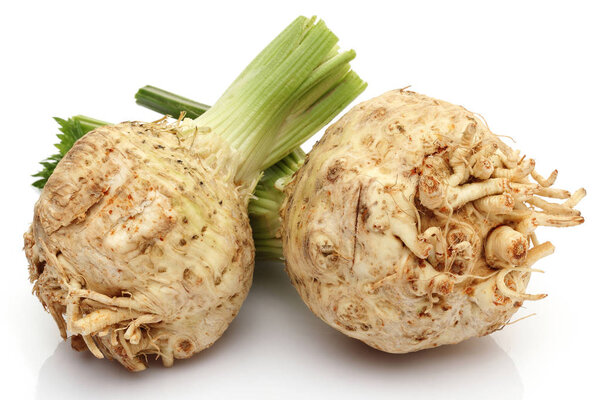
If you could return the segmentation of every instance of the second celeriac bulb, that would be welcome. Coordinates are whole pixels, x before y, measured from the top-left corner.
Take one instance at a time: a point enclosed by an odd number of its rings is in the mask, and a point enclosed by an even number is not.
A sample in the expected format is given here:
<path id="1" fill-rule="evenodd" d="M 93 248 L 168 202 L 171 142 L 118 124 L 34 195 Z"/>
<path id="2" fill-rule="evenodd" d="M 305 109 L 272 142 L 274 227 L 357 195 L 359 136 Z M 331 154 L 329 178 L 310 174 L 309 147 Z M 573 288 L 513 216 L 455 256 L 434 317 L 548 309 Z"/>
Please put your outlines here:
<path id="1" fill-rule="evenodd" d="M 328 129 L 286 188 L 286 199 L 282 208 L 282 237 L 286 268 L 294 285 L 309 308 L 329 325 L 376 348 L 392 353 L 403 353 L 462 341 L 470 337 L 485 335 L 503 327 L 525 301 L 542 298 L 525 292 L 534 263 L 554 250 L 549 242 L 539 243 L 534 231 L 537 226 L 575 226 L 584 221 L 574 207 L 585 194 L 583 188 L 572 194 L 552 187 L 557 171 L 545 178 L 536 173 L 533 159 L 526 159 L 501 141 L 477 116 L 462 107 L 404 90 L 395 90 L 357 105 Z M 555 204 L 542 197 L 565 199 Z"/>

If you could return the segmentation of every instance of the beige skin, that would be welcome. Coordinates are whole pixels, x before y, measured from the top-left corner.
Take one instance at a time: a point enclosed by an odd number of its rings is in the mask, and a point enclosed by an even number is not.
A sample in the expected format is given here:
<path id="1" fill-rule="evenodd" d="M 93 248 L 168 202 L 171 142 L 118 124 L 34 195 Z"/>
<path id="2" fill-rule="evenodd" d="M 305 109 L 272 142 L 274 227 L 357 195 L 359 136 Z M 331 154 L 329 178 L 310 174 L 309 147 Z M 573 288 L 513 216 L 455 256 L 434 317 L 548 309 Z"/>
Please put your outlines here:
<path id="1" fill-rule="evenodd" d="M 35 293 L 54 318 L 64 339 L 71 335 L 75 349 L 89 349 L 95 356 L 113 358 L 134 371 L 145 369 L 146 355 L 159 355 L 167 367 L 177 358 L 186 358 L 210 346 L 220 337 L 239 310 L 251 284 L 254 252 L 250 228 L 246 212 L 248 193 L 233 182 L 235 163 L 230 162 L 231 150 L 216 135 L 196 132 L 185 136 L 185 125 L 124 123 L 97 129 L 78 141 L 56 168 L 36 204 L 32 226 L 25 236 L 25 248 Z"/>
<path id="2" fill-rule="evenodd" d="M 462 107 L 404 90 L 394 90 L 358 105 L 328 129 L 286 189 L 287 199 L 282 208 L 282 235 L 286 266 L 292 282 L 309 308 L 324 321 L 345 334 L 386 352 L 402 353 L 459 342 L 471 337 L 486 335 L 504 326 L 525 300 L 539 299 L 545 296 L 524 293 L 534 263 L 554 250 L 550 243 L 539 244 L 533 230 L 539 225 L 572 226 L 584 222 L 579 212 L 572 209 L 585 194 L 583 188 L 573 194 L 552 188 L 556 172 L 546 179 L 536 172 L 533 160 L 523 159 L 493 134 L 479 118 Z M 567 199 L 562 203 L 550 203 L 539 196 Z"/>

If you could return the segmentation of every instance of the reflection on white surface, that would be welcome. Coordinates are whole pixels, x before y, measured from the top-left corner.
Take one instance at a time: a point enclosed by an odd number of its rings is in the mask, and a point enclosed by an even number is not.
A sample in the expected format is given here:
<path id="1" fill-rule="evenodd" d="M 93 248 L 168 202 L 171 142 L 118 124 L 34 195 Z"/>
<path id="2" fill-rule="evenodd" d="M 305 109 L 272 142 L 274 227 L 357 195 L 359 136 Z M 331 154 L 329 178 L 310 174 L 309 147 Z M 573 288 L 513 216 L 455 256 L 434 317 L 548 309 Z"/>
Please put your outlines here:
<path id="1" fill-rule="evenodd" d="M 61 343 L 40 369 L 36 393 L 38 399 L 63 398 L 66 388 L 71 398 L 117 398 L 128 396 L 165 399 L 183 397 L 219 399 L 244 398 L 340 398 L 349 399 L 370 397 L 424 399 L 439 398 L 517 399 L 523 396 L 523 384 L 513 361 L 490 337 L 473 339 L 460 344 L 403 355 L 393 355 L 377 351 L 330 328 L 313 315 L 302 302 L 279 265 L 258 265 L 252 290 L 239 315 L 224 336 L 211 348 L 188 360 L 176 361 L 174 367 L 167 369 L 154 362 L 147 371 L 136 374 L 129 373 L 114 362 L 94 359 L 89 353 L 75 353 L 68 343 Z"/>

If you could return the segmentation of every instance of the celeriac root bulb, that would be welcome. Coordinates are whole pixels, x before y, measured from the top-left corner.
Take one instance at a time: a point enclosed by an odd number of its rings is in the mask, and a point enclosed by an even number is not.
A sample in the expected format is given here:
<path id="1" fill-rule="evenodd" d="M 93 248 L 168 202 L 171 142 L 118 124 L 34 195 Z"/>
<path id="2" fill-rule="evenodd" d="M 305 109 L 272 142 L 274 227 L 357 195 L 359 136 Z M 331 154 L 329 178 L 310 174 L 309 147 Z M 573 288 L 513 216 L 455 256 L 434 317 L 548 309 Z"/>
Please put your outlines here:
<path id="1" fill-rule="evenodd" d="M 462 107 L 405 90 L 394 90 L 358 105 L 328 129 L 286 189 L 287 199 L 282 208 L 282 236 L 286 267 L 292 282 L 309 308 L 325 322 L 342 332 L 385 352 L 402 353 L 463 341 L 468 338 L 488 334 L 504 326 L 525 301 L 546 297 L 525 293 L 534 263 L 555 250 L 549 242 L 539 243 L 534 232 L 537 226 L 576 226 L 584 221 L 574 207 L 586 193 L 582 188 L 573 193 L 553 188 L 556 170 L 546 179 L 535 170 L 535 163 L 503 143 L 477 116 Z"/>
<path id="2" fill-rule="evenodd" d="M 274 39 L 240 75 L 213 107 L 195 119 L 187 119 L 170 124 L 163 120 L 152 123 L 129 122 L 98 127 L 78 140 L 52 172 L 35 206 L 33 223 L 25 236 L 25 249 L 35 293 L 57 323 L 63 338 L 71 337 L 75 349 L 88 349 L 98 358 L 113 358 L 134 372 L 145 369 L 147 355 L 160 357 L 166 367 L 172 365 L 174 359 L 187 358 L 213 344 L 222 334 L 238 312 L 251 284 L 254 255 L 251 230 L 247 213 L 248 201 L 262 171 L 282 158 L 329 121 L 364 89 L 365 83 L 348 67 L 354 52 L 338 52 L 337 38 L 320 20 L 299 17 Z"/>
<path id="3" fill-rule="evenodd" d="M 186 358 L 212 344 L 225 330 L 238 311 L 251 285 L 253 256 L 250 227 L 245 210 L 248 193 L 243 193 L 234 182 L 234 169 L 218 161 L 218 156 L 227 157 L 225 146 L 213 134 L 214 146 L 208 143 L 204 154 L 193 152 L 178 139 L 176 127 L 163 123 L 126 123 L 98 128 L 81 138 L 60 163 L 48 181 L 35 208 L 33 225 L 25 236 L 25 247 L 36 294 L 55 320 L 63 337 L 75 334 L 74 344 L 90 350 L 95 356 L 115 358 L 130 370 L 145 369 L 143 354 L 160 354 L 165 365 L 171 365 L 174 358 Z"/>

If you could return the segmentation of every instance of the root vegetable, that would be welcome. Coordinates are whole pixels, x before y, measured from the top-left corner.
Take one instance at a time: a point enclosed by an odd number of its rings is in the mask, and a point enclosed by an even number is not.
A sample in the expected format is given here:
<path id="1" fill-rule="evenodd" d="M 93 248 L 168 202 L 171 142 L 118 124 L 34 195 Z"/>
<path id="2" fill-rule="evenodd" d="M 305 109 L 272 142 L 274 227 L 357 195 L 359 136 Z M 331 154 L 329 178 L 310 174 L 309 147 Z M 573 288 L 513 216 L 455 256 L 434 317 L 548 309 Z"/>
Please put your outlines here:
<path id="1" fill-rule="evenodd" d="M 573 208 L 585 194 L 583 188 L 570 195 L 565 191 L 551 188 L 556 178 L 556 170 L 546 179 L 536 172 L 534 160 L 525 159 L 504 143 L 475 115 L 462 107 L 404 90 L 394 90 L 358 105 L 329 128 L 286 188 L 286 199 L 282 208 L 282 236 L 286 267 L 292 282 L 309 308 L 324 321 L 345 334 L 386 352 L 403 353 L 458 342 L 474 336 L 486 335 L 504 326 L 525 300 L 536 300 L 545 296 L 525 293 L 534 262 L 552 253 L 554 247 L 548 242 L 539 245 L 534 231 L 537 226 L 573 226 L 584 222 L 579 212 Z M 567 198 L 562 204 L 544 200 L 540 197 Z"/>
<path id="2" fill-rule="evenodd" d="M 169 124 L 164 119 L 153 123 L 128 122 L 96 128 L 77 141 L 52 172 L 35 207 L 33 224 L 25 236 L 25 249 L 35 293 L 54 318 L 63 337 L 74 335 L 73 348 L 88 348 L 95 356 L 112 358 L 134 371 L 145 369 L 146 355 L 158 355 L 167 367 L 176 359 L 189 357 L 213 344 L 221 335 L 235 316 L 248 292 L 252 277 L 254 252 L 247 212 L 248 200 L 262 171 L 284 156 L 322 126 L 364 89 L 364 83 L 348 68 L 354 52 L 337 53 L 336 38 L 322 23 L 301 17 L 288 26 L 244 71 L 210 110 L 199 117 Z"/>

